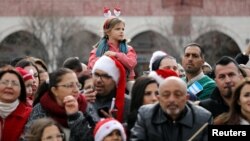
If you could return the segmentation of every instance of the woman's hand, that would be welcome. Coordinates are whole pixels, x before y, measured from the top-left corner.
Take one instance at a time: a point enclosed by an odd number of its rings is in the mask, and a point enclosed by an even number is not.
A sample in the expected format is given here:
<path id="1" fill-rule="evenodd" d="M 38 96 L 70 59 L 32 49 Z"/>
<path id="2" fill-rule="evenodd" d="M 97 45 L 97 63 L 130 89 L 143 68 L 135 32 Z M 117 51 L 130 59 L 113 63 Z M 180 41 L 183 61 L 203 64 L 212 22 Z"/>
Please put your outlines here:
<path id="1" fill-rule="evenodd" d="M 78 103 L 76 99 L 71 95 L 67 96 L 66 96 L 63 101 L 64 103 L 64 105 L 66 112 L 67 115 L 71 115 L 77 112 L 78 112 L 79 108 L 78 107 Z"/>

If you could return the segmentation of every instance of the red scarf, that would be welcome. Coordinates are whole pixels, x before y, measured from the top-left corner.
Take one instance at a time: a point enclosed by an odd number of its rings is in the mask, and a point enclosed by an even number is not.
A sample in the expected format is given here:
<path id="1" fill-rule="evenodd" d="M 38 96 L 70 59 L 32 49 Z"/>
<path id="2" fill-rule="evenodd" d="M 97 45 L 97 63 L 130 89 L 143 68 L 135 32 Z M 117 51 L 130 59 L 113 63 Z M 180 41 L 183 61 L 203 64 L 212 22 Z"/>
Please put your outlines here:
<path id="1" fill-rule="evenodd" d="M 64 127 L 68 128 L 67 119 L 67 115 L 64 107 L 57 104 L 57 103 L 54 97 L 52 96 L 53 94 L 46 92 L 41 98 L 40 103 L 42 107 L 46 112 L 51 117 L 56 121 L 62 125 Z M 87 102 L 84 96 L 80 94 L 77 100 L 78 102 L 79 107 L 79 111 L 85 112 L 87 107 Z"/>

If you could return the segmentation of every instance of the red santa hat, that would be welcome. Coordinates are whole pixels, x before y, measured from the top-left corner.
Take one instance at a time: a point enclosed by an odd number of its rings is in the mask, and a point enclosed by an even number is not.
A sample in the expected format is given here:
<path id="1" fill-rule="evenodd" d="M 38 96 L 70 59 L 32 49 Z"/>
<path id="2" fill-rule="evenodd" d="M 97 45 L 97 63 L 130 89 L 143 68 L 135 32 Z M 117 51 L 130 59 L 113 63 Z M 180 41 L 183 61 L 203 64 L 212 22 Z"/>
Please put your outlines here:
<path id="1" fill-rule="evenodd" d="M 125 141 L 126 141 L 126 134 L 124 128 L 120 122 L 112 118 L 105 118 L 107 119 L 103 119 L 98 122 L 95 127 L 94 131 L 94 135 L 95 141 L 103 141 L 103 139 L 113 131 L 115 130 L 119 130 L 121 134 L 122 140 Z"/>
<path id="2" fill-rule="evenodd" d="M 20 67 L 16 67 L 15 69 L 18 73 L 19 71 L 19 74 L 23 77 L 24 81 L 31 80 L 29 79 L 34 79 L 33 75 L 24 69 Z"/>
<path id="3" fill-rule="evenodd" d="M 162 81 L 163 83 L 163 80 L 171 76 L 175 76 L 178 77 L 178 74 L 174 71 L 170 69 L 159 69 L 155 71 L 151 71 L 148 76 L 151 77 L 152 77 L 160 84 Z"/>
<path id="4" fill-rule="evenodd" d="M 125 95 L 126 79 L 126 73 L 124 68 L 122 64 L 115 58 L 106 56 L 107 55 L 104 55 L 98 59 L 95 63 L 92 70 L 92 72 L 93 74 L 96 70 L 97 69 L 101 70 L 105 72 L 112 77 L 116 84 L 116 93 L 115 102 L 115 106 L 117 109 L 117 117 L 118 121 L 123 122 L 123 116 L 125 99 Z"/>

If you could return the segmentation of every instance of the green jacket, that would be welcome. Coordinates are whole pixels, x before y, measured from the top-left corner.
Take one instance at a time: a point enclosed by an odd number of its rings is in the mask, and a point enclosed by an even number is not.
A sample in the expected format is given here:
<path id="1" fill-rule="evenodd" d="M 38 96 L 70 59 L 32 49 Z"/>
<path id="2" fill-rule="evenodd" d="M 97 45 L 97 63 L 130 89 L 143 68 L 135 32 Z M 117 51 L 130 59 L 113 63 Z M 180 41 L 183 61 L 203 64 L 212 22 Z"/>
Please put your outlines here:
<path id="1" fill-rule="evenodd" d="M 214 80 L 209 77 L 205 75 L 200 79 L 195 81 L 194 83 L 197 82 L 203 87 L 203 90 L 202 90 L 195 95 L 197 96 L 199 100 L 203 100 L 209 98 L 216 86 L 216 84 Z M 188 87 L 192 86 L 193 82 L 192 84 L 190 84 L 186 87 L 190 88 Z M 184 81 L 187 82 L 186 79 L 187 78 L 183 78 Z"/>

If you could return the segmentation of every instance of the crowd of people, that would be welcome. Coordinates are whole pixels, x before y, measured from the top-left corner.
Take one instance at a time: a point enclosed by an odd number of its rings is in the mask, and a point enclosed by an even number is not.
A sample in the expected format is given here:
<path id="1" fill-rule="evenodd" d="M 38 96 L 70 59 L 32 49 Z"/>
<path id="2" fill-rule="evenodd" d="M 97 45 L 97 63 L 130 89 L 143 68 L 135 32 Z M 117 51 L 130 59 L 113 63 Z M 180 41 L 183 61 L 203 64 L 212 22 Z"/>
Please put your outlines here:
<path id="1" fill-rule="evenodd" d="M 42 59 L 31 56 L 14 58 L 10 63 L 4 65 L 0 69 L 0 141 L 50 141 L 54 140 L 61 141 L 110 141 L 114 140 L 121 141 L 174 141 L 195 140 L 204 141 L 208 140 L 208 130 L 207 125 L 250 125 L 250 80 L 249 69 L 246 64 L 249 60 L 250 44 L 247 48 L 245 53 L 240 53 L 234 58 L 227 56 L 223 56 L 213 65 L 208 64 L 205 59 L 205 55 L 202 46 L 196 43 L 190 43 L 183 48 L 182 62 L 177 62 L 176 58 L 165 52 L 159 50 L 154 52 L 149 63 L 149 71 L 141 76 L 135 76 L 135 68 L 137 64 L 137 55 L 133 47 L 128 44 L 124 37 L 125 22 L 117 17 L 111 17 L 104 21 L 103 29 L 104 35 L 90 53 L 88 64 L 83 64 L 78 57 L 70 57 L 66 59 L 61 67 L 49 73 L 47 65 Z"/>

